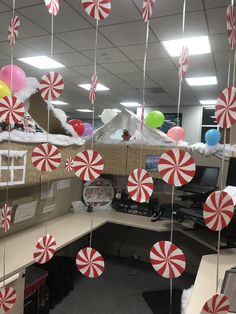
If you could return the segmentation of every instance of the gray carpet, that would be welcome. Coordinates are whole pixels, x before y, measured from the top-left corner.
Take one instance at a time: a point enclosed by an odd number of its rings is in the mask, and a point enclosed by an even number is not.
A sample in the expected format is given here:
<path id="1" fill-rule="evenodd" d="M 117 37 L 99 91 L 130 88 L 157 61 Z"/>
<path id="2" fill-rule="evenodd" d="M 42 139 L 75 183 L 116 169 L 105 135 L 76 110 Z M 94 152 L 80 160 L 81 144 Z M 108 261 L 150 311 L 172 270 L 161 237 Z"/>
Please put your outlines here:
<path id="1" fill-rule="evenodd" d="M 142 292 L 160 289 L 168 289 L 169 285 L 169 280 L 162 278 L 155 273 L 151 265 L 149 264 L 139 262 L 133 263 L 130 262 L 126 259 L 123 258 L 105 257 L 106 266 L 105 271 L 101 277 L 97 279 L 88 279 L 77 273 L 76 277 L 74 290 L 60 303 L 49 313 L 56 314 L 140 314 L 151 314 L 152 312 L 143 298 Z M 185 288 L 190 286 L 194 278 L 192 275 L 186 274 L 175 281 L 175 285 Z"/>

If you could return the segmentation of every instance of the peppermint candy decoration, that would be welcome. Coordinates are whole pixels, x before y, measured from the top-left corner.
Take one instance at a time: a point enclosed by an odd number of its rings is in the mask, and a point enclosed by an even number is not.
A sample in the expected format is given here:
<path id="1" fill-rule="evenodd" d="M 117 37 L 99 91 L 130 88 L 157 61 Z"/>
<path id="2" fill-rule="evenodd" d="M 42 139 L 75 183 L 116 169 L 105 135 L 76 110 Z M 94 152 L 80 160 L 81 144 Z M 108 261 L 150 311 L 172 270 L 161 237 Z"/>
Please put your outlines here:
<path id="1" fill-rule="evenodd" d="M 96 250 L 90 247 L 86 247 L 88 248 L 81 249 L 78 253 L 76 257 L 76 264 L 79 271 L 85 276 L 91 278 L 95 278 L 99 277 L 103 273 L 105 264 L 104 265 L 104 260 L 100 253 Z"/>
<path id="2" fill-rule="evenodd" d="M 4 287 L 0 289 L 0 312 L 1 314 L 6 313 L 8 313 L 13 307 L 16 301 L 16 291 L 14 288 L 10 287 Z"/>
<path id="3" fill-rule="evenodd" d="M 178 74 L 179 76 L 179 80 L 182 81 L 186 74 L 188 70 L 189 66 L 190 57 L 189 56 L 189 48 L 187 46 L 183 46 L 181 54 L 179 61 L 179 70 Z"/>
<path id="4" fill-rule="evenodd" d="M 209 229 L 216 231 L 219 231 L 226 227 L 230 222 L 233 216 L 234 212 L 234 203 L 231 197 L 227 192 L 223 191 L 218 191 L 214 192 L 208 197 L 206 202 L 204 206 L 203 215 L 205 223 Z"/>
<path id="5" fill-rule="evenodd" d="M 14 124 L 19 122 L 24 116 L 24 111 L 25 113 L 24 107 L 24 103 L 23 103 L 14 96 L 6 96 L 1 99 L 0 100 L 0 118 L 4 121 L 10 124 Z"/>
<path id="6" fill-rule="evenodd" d="M 42 97 L 45 101 L 52 101 L 57 99 L 58 98 L 59 98 L 63 91 L 64 87 L 64 81 L 62 77 L 59 73 L 55 72 L 49 72 L 49 73 L 45 75 L 41 78 L 40 83 L 39 89 Z"/>
<path id="7" fill-rule="evenodd" d="M 37 242 L 35 247 L 33 256 L 36 263 L 43 264 L 49 261 L 54 255 L 56 251 L 56 246 L 57 246 L 55 238 L 52 235 L 48 234 L 39 239 Z"/>
<path id="8" fill-rule="evenodd" d="M 128 192 L 132 200 L 133 200 L 140 203 L 148 202 L 152 193 L 153 193 L 154 186 L 152 177 L 150 176 L 148 172 L 143 169 L 139 168 L 141 169 L 136 169 L 132 171 L 128 178 L 128 184 L 127 186 Z"/>
<path id="9" fill-rule="evenodd" d="M 59 0 L 45 0 L 45 4 L 49 13 L 52 15 L 56 16 L 59 12 Z"/>
<path id="10" fill-rule="evenodd" d="M 87 14 L 91 17 L 97 20 L 102 20 L 106 18 L 107 18 L 110 13 L 111 9 L 111 1 L 109 0 L 81 0 L 83 6 Z"/>
<path id="11" fill-rule="evenodd" d="M 182 150 L 178 149 L 171 149 L 162 155 L 159 161 L 158 165 L 158 169 L 163 180 L 170 185 L 175 186 L 181 186 L 186 184 L 192 180 L 195 175 L 196 170 L 196 166 L 194 161 L 190 154 Z"/>
<path id="12" fill-rule="evenodd" d="M 150 252 L 150 257 L 151 263 L 156 272 L 158 272 L 162 277 L 169 278 L 176 278 L 180 276 L 184 271 L 186 266 L 186 260 L 184 255 L 182 251 L 170 242 L 168 241 L 160 241 L 155 244 L 152 248 Z"/>
<path id="13" fill-rule="evenodd" d="M 231 49 L 234 49 L 235 47 L 236 41 L 236 37 L 235 20 L 234 9 L 232 5 L 229 5 L 226 12 L 226 16 L 227 30 L 229 44 Z"/>
<path id="14" fill-rule="evenodd" d="M 11 220 L 11 208 L 6 204 L 4 204 L 3 209 L 2 207 L 1 214 L 2 218 L 1 221 L 4 232 L 8 232 L 10 228 Z"/>
<path id="15" fill-rule="evenodd" d="M 73 165 L 74 159 L 71 157 L 70 157 L 66 160 L 65 167 L 66 171 L 69 172 L 73 171 Z"/>
<path id="16" fill-rule="evenodd" d="M 144 0 L 143 3 L 143 7 L 142 16 L 144 21 L 147 22 L 148 22 L 152 15 L 153 11 L 154 4 L 156 3 L 156 0 Z"/>
<path id="17" fill-rule="evenodd" d="M 216 294 L 206 302 L 202 309 L 200 314 L 227 314 L 229 310 L 229 301 L 227 297 L 225 295 L 221 294 Z"/>
<path id="18" fill-rule="evenodd" d="M 97 152 L 93 150 L 88 150 L 79 153 L 75 156 L 74 161 L 74 169 L 75 173 L 81 180 L 90 181 L 91 181 L 99 177 L 102 172 L 104 168 L 104 163 L 101 155 Z"/>
<path id="19" fill-rule="evenodd" d="M 8 30 L 8 40 L 10 45 L 13 46 L 14 46 L 18 37 L 20 25 L 20 20 L 18 16 L 13 16 L 10 22 L 10 24 Z"/>
<path id="20" fill-rule="evenodd" d="M 95 72 L 92 77 L 91 80 L 91 82 L 89 94 L 89 100 L 92 105 L 95 103 L 96 98 L 96 94 L 98 79 L 96 72 Z"/>
<path id="21" fill-rule="evenodd" d="M 217 122 L 221 128 L 225 129 L 226 128 L 230 128 L 236 121 L 236 88 L 234 87 L 231 87 L 224 89 L 218 97 L 217 102 L 215 109 L 215 114 Z"/>
<path id="22" fill-rule="evenodd" d="M 32 157 L 32 162 L 35 168 L 40 171 L 43 172 L 51 172 L 53 171 L 60 165 L 61 161 L 61 154 L 57 147 L 51 144 L 40 144 L 33 150 Z"/>

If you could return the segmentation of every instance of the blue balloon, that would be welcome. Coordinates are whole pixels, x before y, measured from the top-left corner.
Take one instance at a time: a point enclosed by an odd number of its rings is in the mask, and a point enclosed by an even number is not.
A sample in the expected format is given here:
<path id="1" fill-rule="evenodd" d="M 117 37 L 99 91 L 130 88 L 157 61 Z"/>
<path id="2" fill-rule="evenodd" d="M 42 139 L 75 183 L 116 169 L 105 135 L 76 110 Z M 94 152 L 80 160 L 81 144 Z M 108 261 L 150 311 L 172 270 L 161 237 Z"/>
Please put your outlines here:
<path id="1" fill-rule="evenodd" d="M 208 130 L 205 134 L 205 139 L 206 143 L 210 146 L 216 146 L 219 142 L 221 138 L 221 135 L 219 131 L 215 129 L 212 129 Z"/>

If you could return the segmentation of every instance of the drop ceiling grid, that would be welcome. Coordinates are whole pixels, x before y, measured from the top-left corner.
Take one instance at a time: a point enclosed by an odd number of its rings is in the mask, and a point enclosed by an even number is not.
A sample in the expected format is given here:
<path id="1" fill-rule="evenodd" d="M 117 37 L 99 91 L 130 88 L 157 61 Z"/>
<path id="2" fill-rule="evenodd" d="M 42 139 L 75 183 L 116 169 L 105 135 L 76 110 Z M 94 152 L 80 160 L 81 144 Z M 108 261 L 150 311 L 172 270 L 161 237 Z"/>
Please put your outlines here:
<path id="1" fill-rule="evenodd" d="M 124 84 L 128 86 L 128 90 L 133 92 L 136 96 L 137 90 L 135 80 L 131 81 L 125 77 L 137 69 L 137 76 L 142 70 L 142 59 L 140 54 L 140 60 L 133 59 L 127 47 L 137 47 L 137 49 L 143 47 L 145 38 L 145 28 L 141 16 L 142 0 L 137 1 L 131 1 L 133 4 L 133 12 L 127 12 L 127 16 L 118 17 L 118 13 L 114 13 L 114 20 L 108 19 L 102 22 L 99 32 L 100 36 L 109 42 L 109 47 L 105 48 L 100 48 L 98 52 L 110 53 L 111 55 L 116 54 L 117 58 L 114 56 L 110 64 L 104 57 L 99 60 L 99 65 L 104 73 L 120 80 Z M 56 51 L 55 58 L 58 56 L 62 60 L 71 54 L 80 54 L 82 64 L 73 64 L 68 66 L 68 78 L 74 78 L 69 76 L 70 73 L 74 73 L 75 77 L 80 76 L 89 80 L 91 75 L 88 73 L 81 73 L 82 69 L 91 65 L 93 61 L 93 49 L 81 50 L 63 40 L 63 36 L 67 36 L 72 32 L 78 31 L 83 32 L 89 31 L 94 32 L 94 21 L 84 12 L 79 0 L 65 0 L 63 5 L 67 8 L 69 13 L 73 7 L 75 16 L 78 16 L 78 29 L 75 22 L 72 29 L 65 31 L 61 27 L 55 36 L 55 41 L 59 43 L 64 47 L 68 47 L 68 51 L 60 50 Z M 159 37 L 156 30 L 156 25 L 164 19 L 172 19 L 177 21 L 181 15 L 179 11 L 173 13 L 173 8 L 169 7 L 170 2 L 179 7 L 180 0 L 169 1 L 161 0 L 156 4 L 153 16 L 150 23 L 151 27 L 150 45 L 159 49 L 160 58 L 155 58 L 155 51 L 153 51 L 148 61 L 155 63 L 155 59 L 159 64 L 162 61 L 168 65 L 164 69 L 148 71 L 147 77 L 150 82 L 165 89 L 162 77 L 158 76 L 158 71 L 162 76 L 163 71 L 170 71 L 172 68 L 177 81 L 177 60 L 169 57 L 163 49 L 161 42 L 162 36 Z M 213 3 L 211 0 L 203 1 L 206 7 L 202 6 L 205 11 L 201 10 L 201 5 L 193 5 L 197 1 L 188 0 L 189 6 L 187 15 L 191 17 L 204 15 L 208 29 L 211 34 L 213 51 L 212 55 L 215 59 L 214 69 L 217 74 L 217 68 L 224 67 L 223 61 L 224 55 L 217 55 L 223 49 L 227 54 L 227 38 L 222 23 L 215 29 L 214 18 L 219 19 L 225 11 L 225 7 L 229 1 L 217 1 Z M 44 5 L 42 0 L 32 5 L 31 0 L 16 1 L 17 7 L 17 11 L 27 20 L 35 24 L 36 27 L 42 30 L 42 35 L 34 36 L 20 37 L 19 43 L 24 47 L 29 48 L 28 52 L 33 51 L 36 53 L 31 45 L 27 45 L 27 41 L 34 38 L 44 40 L 50 36 L 50 30 L 47 25 L 43 26 L 30 18 L 30 10 L 40 9 Z M 117 41 L 117 36 L 113 36 L 114 32 L 109 33 L 109 29 L 127 29 L 133 26 L 142 27 L 142 35 L 138 34 L 135 46 L 130 40 L 123 45 L 122 40 L 123 33 L 121 37 L 121 42 Z M 8 0 L 0 1 L 0 10 L 10 11 L 11 7 Z M 176 102 L 175 87 L 169 86 L 166 90 L 168 95 Z M 114 98 L 119 95 L 118 90 L 112 90 L 113 84 L 111 80 L 109 99 L 114 93 Z M 9 56 L 6 49 L 2 49 L 0 57 L 0 62 Z M 125 67 L 126 64 L 131 66 L 127 73 L 120 73 L 119 66 Z M 82 94 L 74 83 L 74 98 Z M 186 91 L 192 90 L 193 92 L 193 101 L 195 104 L 197 97 L 194 92 L 194 90 L 185 85 Z M 121 0 L 113 0 L 113 7 L 122 6 Z M 190 66 L 190 71 L 194 68 L 198 69 L 198 62 L 194 60 L 195 67 Z M 158 12 L 158 6 L 162 4 L 164 7 Z M 0 36 L 0 45 L 5 43 L 7 45 L 7 41 L 1 42 L 1 33 Z M 80 27 L 79 20 L 83 21 L 83 27 Z M 40 71 L 35 70 L 35 73 L 42 75 Z M 219 70 L 219 81 L 222 81 Z M 142 94 L 138 92 L 139 100 Z M 130 96 L 127 91 L 127 98 Z M 123 12 L 120 8 L 118 12 Z M 16 45 L 16 55 L 18 49 Z M 100 97 L 105 99 L 105 95 Z M 73 89 L 70 88 L 72 94 Z"/>

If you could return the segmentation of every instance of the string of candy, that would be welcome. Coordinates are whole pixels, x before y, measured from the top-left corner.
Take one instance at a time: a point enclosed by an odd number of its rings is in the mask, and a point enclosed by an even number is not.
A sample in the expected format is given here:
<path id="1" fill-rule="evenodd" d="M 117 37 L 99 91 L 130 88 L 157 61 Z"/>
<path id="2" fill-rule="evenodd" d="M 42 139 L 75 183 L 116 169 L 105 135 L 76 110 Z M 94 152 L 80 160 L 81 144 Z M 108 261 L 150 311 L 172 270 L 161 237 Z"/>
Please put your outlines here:
<path id="1" fill-rule="evenodd" d="M 234 88 L 235 80 L 236 59 L 236 53 L 235 44 L 231 45 L 230 46 L 229 60 L 228 69 L 228 80 L 227 85 L 228 89 L 230 87 L 231 69 L 231 59 L 232 53 L 231 53 L 233 49 L 235 50 L 234 57 L 233 72 L 232 85 Z M 227 129 L 227 128 L 224 129 L 223 146 L 223 150 L 222 155 L 223 153 L 221 165 L 221 170 L 220 185 L 221 191 L 223 190 L 224 186 L 223 182 L 225 165 L 226 142 Z M 219 284 L 219 280 L 220 260 L 220 252 L 221 234 L 221 230 L 219 230 L 218 233 L 217 254 L 217 259 L 216 280 L 216 293 L 218 290 Z M 235 30 L 234 7 L 234 0 L 231 1 L 232 11 L 232 15 L 234 27 L 232 31 L 233 33 L 233 37 L 234 39 L 236 35 Z"/>

